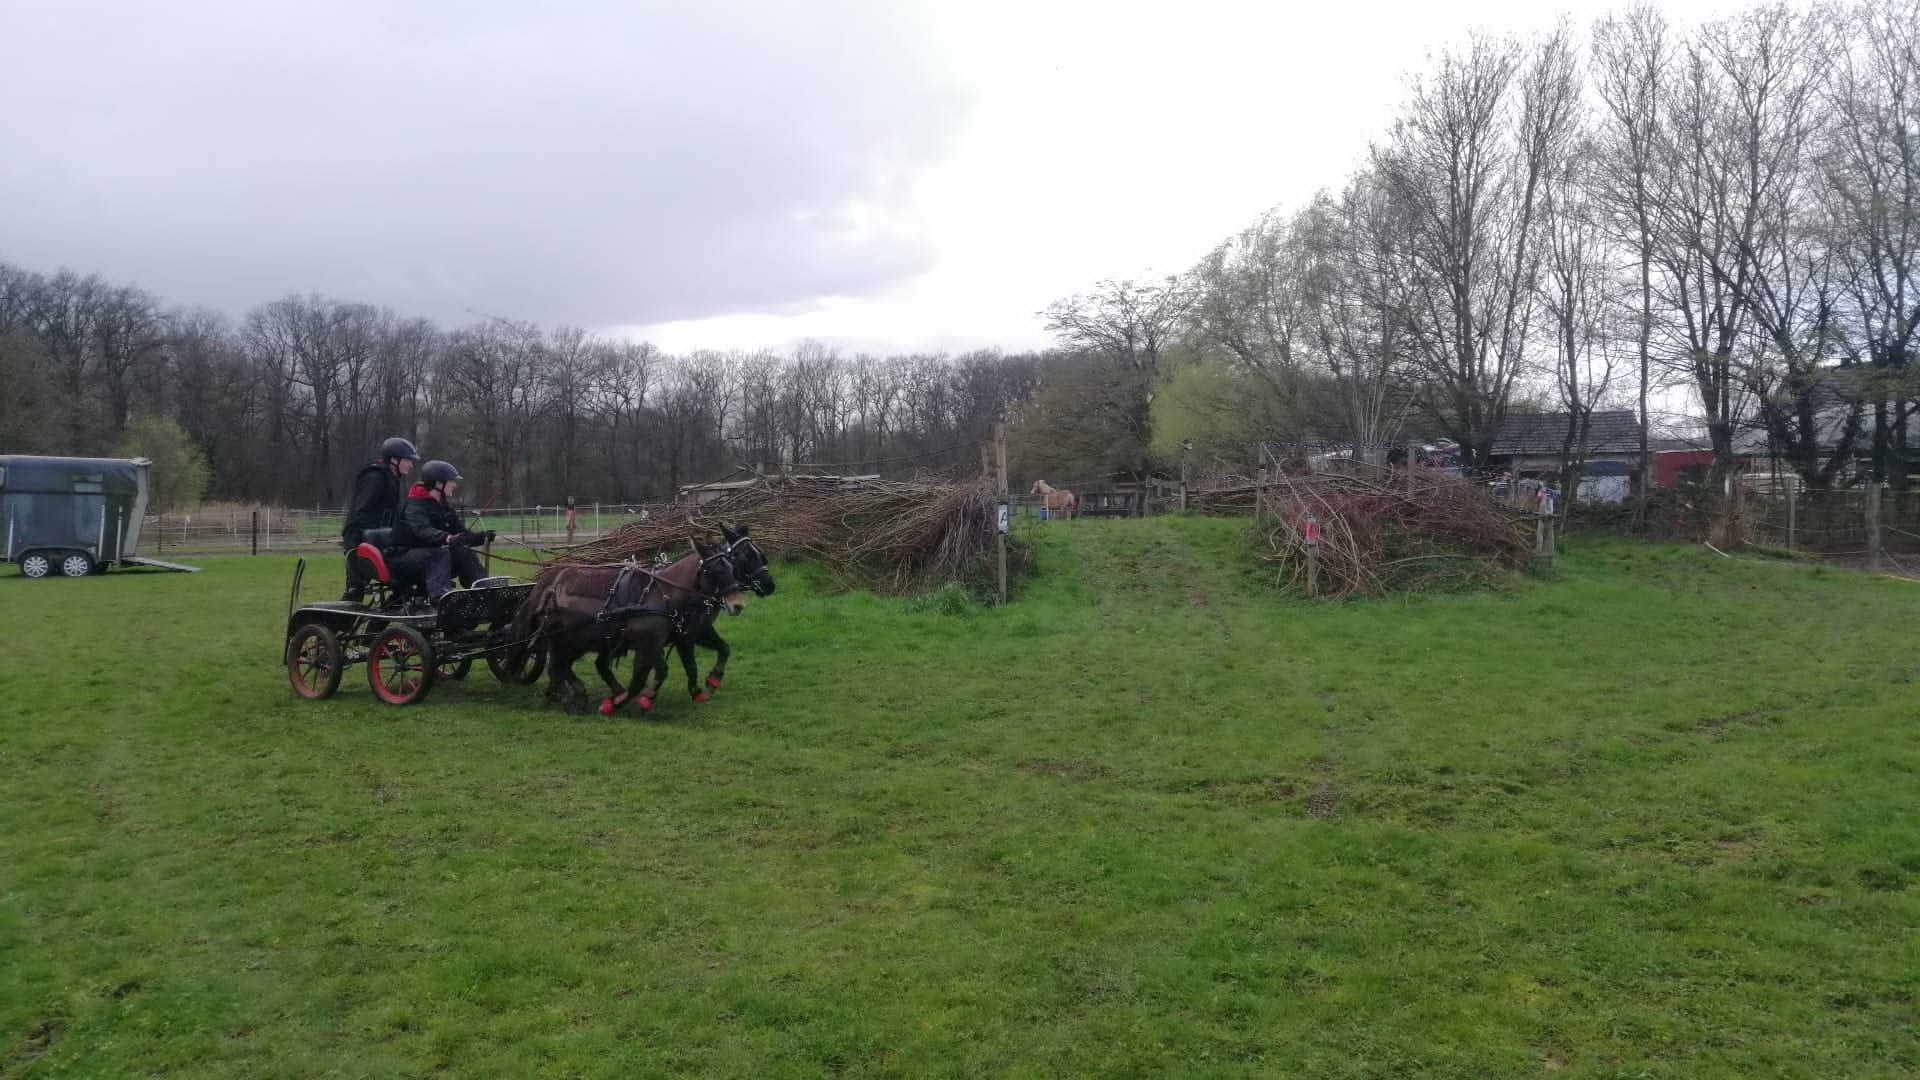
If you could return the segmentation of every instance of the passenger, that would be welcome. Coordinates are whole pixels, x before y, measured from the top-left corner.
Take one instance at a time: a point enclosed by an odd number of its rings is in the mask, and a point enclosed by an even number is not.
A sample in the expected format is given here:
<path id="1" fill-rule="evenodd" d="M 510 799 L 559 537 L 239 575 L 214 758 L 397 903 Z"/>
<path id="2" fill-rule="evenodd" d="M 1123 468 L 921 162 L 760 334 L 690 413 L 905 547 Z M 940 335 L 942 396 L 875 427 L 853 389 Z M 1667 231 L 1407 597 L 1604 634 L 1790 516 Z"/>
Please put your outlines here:
<path id="1" fill-rule="evenodd" d="M 352 496 L 343 526 L 342 541 L 347 563 L 346 589 L 342 599 L 356 603 L 363 602 L 367 583 L 355 552 L 368 530 L 391 528 L 396 524 L 400 509 L 403 488 L 401 481 L 411 470 L 420 455 L 414 445 L 406 438 L 394 437 L 383 442 L 379 456 L 361 468 L 354 479 Z"/>
<path id="2" fill-rule="evenodd" d="M 469 588 L 486 574 L 472 548 L 490 542 L 495 534 L 490 531 L 478 532 L 466 530 L 459 512 L 449 503 L 462 477 L 451 463 L 435 460 L 422 465 L 420 479 L 409 492 L 394 533 L 395 547 L 402 551 L 393 564 L 394 573 L 425 582 L 428 597 L 436 602 L 453 587 L 454 580 Z"/>

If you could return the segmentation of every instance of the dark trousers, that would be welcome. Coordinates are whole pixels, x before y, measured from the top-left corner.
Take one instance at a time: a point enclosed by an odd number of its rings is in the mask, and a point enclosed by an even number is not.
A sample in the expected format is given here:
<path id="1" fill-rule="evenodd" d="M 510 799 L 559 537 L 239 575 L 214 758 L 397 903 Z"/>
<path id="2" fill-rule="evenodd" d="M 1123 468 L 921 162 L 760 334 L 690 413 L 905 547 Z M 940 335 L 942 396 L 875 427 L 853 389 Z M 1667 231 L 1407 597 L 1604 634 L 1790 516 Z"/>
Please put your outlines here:
<path id="1" fill-rule="evenodd" d="M 356 551 L 361 539 L 361 533 L 356 529 L 343 534 L 343 548 L 345 553 L 346 571 L 344 599 L 355 601 L 363 599 L 367 582 L 364 576 Z"/>
<path id="2" fill-rule="evenodd" d="M 392 573 L 411 581 L 423 582 L 428 596 L 435 598 L 452 588 L 455 578 L 464 586 L 470 586 L 485 576 L 484 568 L 472 549 L 459 545 L 411 549 L 390 562 Z"/>

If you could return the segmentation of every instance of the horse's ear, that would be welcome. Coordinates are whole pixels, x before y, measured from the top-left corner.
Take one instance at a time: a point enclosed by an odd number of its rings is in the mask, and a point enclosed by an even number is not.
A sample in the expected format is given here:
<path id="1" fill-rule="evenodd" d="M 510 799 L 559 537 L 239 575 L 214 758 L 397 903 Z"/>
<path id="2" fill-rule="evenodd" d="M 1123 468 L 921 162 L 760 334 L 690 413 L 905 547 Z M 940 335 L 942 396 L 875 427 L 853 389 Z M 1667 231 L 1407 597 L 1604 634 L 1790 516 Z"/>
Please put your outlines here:
<path id="1" fill-rule="evenodd" d="M 737 537 L 743 539 L 748 537 L 750 533 L 750 525 L 743 525 L 738 526 L 737 533 Z"/>
<path id="2" fill-rule="evenodd" d="M 728 541 L 735 541 L 740 535 L 733 526 L 722 523 L 721 530 L 724 539 Z"/>

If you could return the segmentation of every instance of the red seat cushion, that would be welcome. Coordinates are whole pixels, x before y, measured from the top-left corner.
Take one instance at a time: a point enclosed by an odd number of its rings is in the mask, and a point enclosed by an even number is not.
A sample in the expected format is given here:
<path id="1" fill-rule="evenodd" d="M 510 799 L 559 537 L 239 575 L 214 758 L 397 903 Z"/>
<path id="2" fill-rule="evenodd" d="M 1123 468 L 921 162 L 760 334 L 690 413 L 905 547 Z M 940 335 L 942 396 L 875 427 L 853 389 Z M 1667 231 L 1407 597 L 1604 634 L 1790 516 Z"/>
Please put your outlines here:
<path id="1" fill-rule="evenodd" d="M 363 542 L 356 548 L 356 554 L 372 566 L 376 579 L 383 585 L 392 585 L 391 574 L 383 556 L 379 549 L 368 543 Z"/>

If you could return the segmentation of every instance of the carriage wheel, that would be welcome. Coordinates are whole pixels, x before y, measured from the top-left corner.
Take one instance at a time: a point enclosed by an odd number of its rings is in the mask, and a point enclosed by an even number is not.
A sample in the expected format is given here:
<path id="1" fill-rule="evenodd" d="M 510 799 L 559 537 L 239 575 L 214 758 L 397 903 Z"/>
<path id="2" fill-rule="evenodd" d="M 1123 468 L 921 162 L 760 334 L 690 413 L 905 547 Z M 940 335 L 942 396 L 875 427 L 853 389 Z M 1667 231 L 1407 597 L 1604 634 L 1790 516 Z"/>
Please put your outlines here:
<path id="1" fill-rule="evenodd" d="M 473 665 L 473 659 L 470 655 L 455 659 L 451 659 L 440 662 L 437 666 L 436 679 L 461 680 L 467 676 Z"/>
<path id="2" fill-rule="evenodd" d="M 431 645 L 426 637 L 412 627 L 396 625 L 388 627 L 375 638 L 367 659 L 368 681 L 375 695 L 390 704 L 403 705 L 414 703 L 424 698 L 432 686 L 436 672 Z"/>
<path id="3" fill-rule="evenodd" d="M 538 681 L 544 672 L 547 661 L 547 653 L 544 647 L 536 645 L 523 656 L 518 665 L 510 664 L 503 653 L 490 653 L 487 657 L 488 668 L 498 681 L 509 685 L 530 685 Z"/>
<path id="4" fill-rule="evenodd" d="M 289 639 L 285 659 L 290 682 L 297 695 L 313 701 L 328 698 L 338 691 L 345 665 L 343 652 L 334 631 L 319 623 L 308 623 L 299 627 Z"/>

